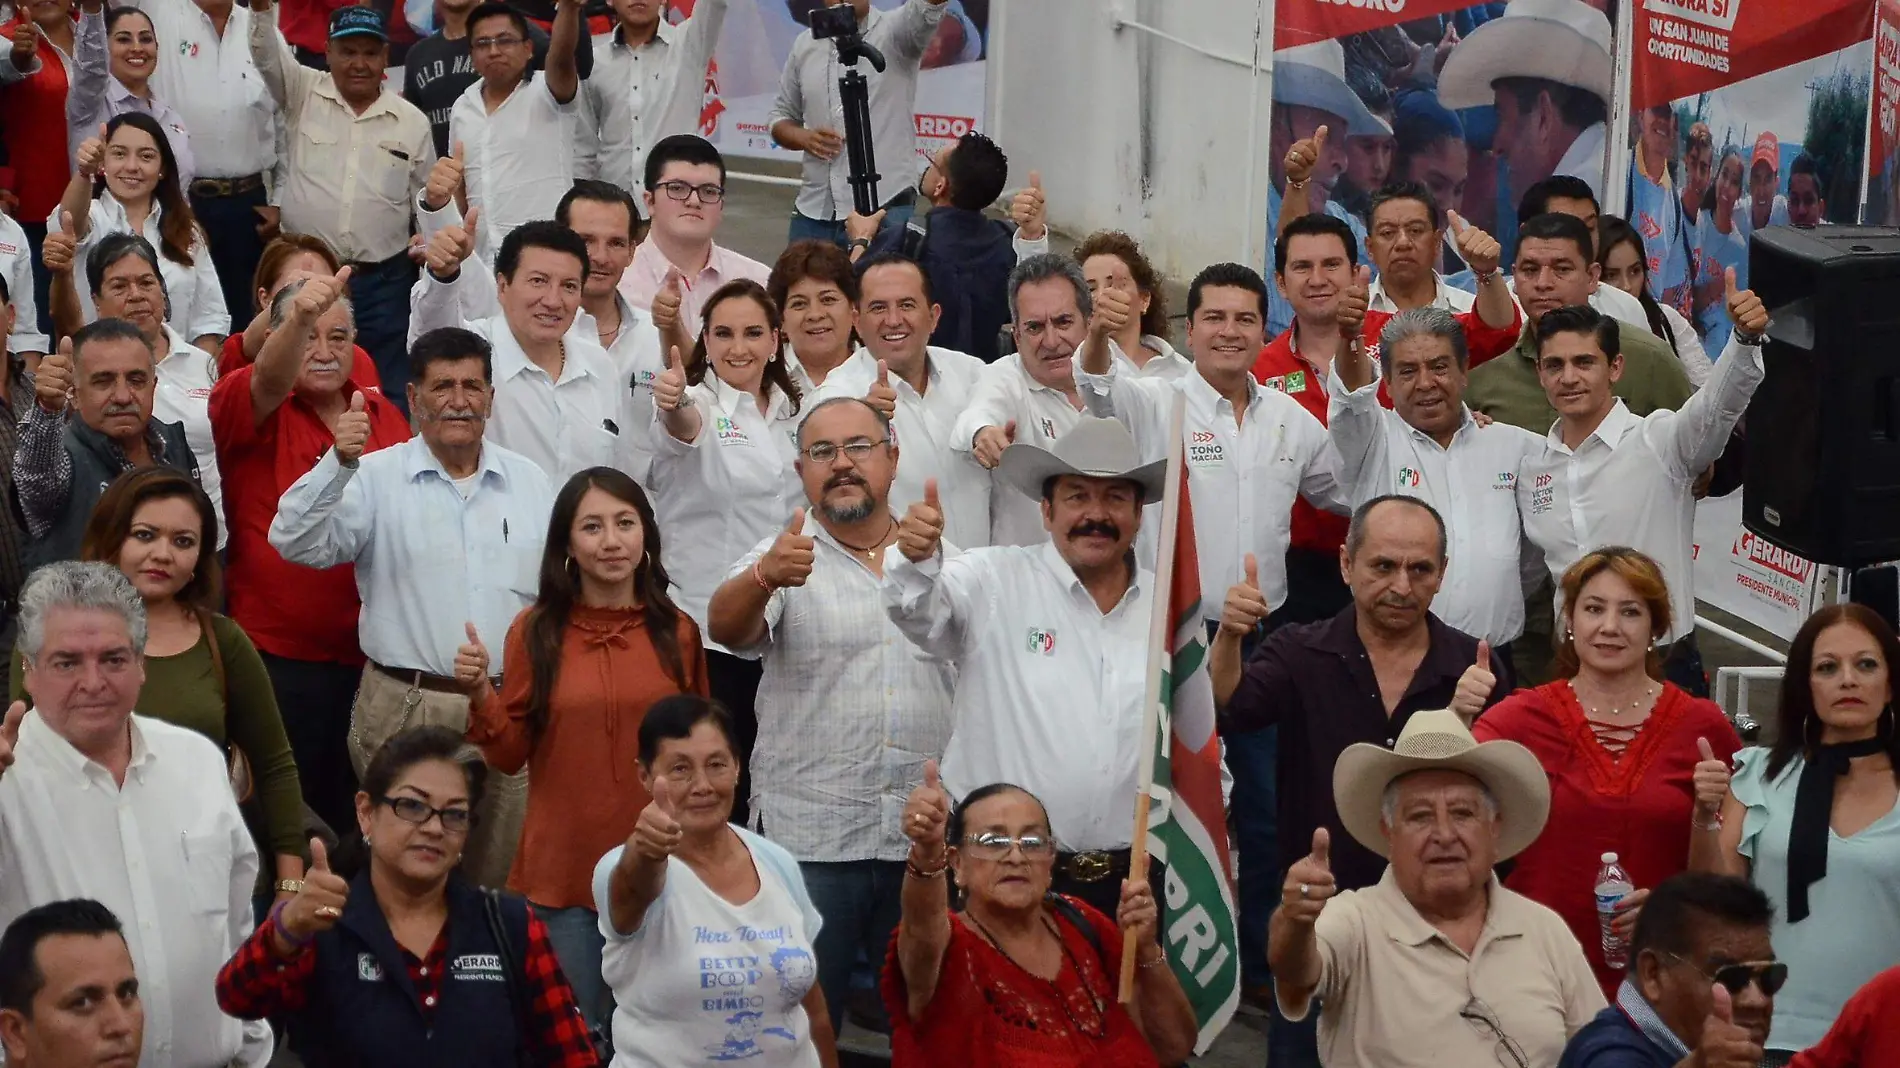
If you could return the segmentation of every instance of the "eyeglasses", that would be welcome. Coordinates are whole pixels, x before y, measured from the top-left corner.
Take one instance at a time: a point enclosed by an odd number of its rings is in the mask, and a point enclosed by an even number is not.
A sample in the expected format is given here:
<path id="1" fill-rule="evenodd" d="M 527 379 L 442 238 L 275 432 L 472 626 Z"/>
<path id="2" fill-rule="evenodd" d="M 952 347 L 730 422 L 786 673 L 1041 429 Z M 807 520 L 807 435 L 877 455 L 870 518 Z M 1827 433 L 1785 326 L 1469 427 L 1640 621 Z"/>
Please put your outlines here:
<path id="1" fill-rule="evenodd" d="M 485 51 L 514 48 L 525 43 L 526 39 L 517 35 L 506 34 L 498 36 L 479 38 L 472 41 L 471 46 L 472 51 Z"/>
<path id="2" fill-rule="evenodd" d="M 1495 1013 L 1483 1000 L 1474 995 L 1459 1012 L 1459 1016 L 1487 1039 L 1495 1041 L 1494 1054 L 1499 1064 L 1507 1068 L 1529 1068 L 1529 1061 L 1521 1045 L 1504 1033 Z"/>
<path id="3" fill-rule="evenodd" d="M 467 807 L 435 808 L 416 798 L 384 796 L 378 799 L 380 803 L 386 804 L 399 819 L 418 826 L 426 825 L 432 817 L 439 817 L 444 831 L 453 834 L 465 833 L 475 821 L 475 814 Z"/>
<path id="4" fill-rule="evenodd" d="M 681 180 L 674 180 L 657 184 L 657 188 L 664 191 L 670 199 L 682 202 L 687 201 L 692 194 L 697 193 L 701 202 L 705 204 L 719 203 L 723 199 L 724 191 L 722 186 L 710 183 L 697 185 Z"/>
<path id="5" fill-rule="evenodd" d="M 1054 838 L 1035 834 L 1028 834 L 1015 837 L 993 832 L 985 832 L 964 837 L 966 854 L 976 859 L 993 861 L 1005 858 L 1013 848 L 1019 848 L 1026 858 L 1035 859 L 1053 855 L 1056 851 Z"/>
<path id="6" fill-rule="evenodd" d="M 1776 961 L 1740 963 L 1720 966 L 1711 974 L 1695 962 L 1677 954 L 1669 953 L 1668 957 L 1687 966 L 1709 981 L 1720 984 L 1733 995 L 1739 996 L 1751 982 L 1758 986 L 1764 995 L 1773 996 L 1784 986 L 1789 974 L 1787 963 Z"/>
<path id="7" fill-rule="evenodd" d="M 825 465 L 833 463 L 841 451 L 854 465 L 863 463 L 878 446 L 888 444 L 888 439 L 873 441 L 862 439 L 855 439 L 842 445 L 821 441 L 802 449 L 802 455 L 813 464 Z"/>

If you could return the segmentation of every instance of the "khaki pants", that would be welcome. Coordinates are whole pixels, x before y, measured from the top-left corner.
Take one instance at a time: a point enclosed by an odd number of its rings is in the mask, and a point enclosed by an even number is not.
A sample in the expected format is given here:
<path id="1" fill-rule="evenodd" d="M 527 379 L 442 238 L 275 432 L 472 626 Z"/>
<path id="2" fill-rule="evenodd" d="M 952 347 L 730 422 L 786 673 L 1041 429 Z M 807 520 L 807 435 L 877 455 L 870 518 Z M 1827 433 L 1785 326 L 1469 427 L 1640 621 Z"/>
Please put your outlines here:
<path id="1" fill-rule="evenodd" d="M 411 687 L 366 664 L 352 710 L 349 742 L 352 763 L 360 781 L 371 756 L 391 737 L 405 729 L 425 725 L 444 726 L 460 734 L 467 729 L 469 711 L 466 696 Z M 476 808 L 476 823 L 470 834 L 461 866 L 465 875 L 480 886 L 504 888 L 520 838 L 525 810 L 527 772 L 506 776 L 490 768 L 483 798 Z"/>

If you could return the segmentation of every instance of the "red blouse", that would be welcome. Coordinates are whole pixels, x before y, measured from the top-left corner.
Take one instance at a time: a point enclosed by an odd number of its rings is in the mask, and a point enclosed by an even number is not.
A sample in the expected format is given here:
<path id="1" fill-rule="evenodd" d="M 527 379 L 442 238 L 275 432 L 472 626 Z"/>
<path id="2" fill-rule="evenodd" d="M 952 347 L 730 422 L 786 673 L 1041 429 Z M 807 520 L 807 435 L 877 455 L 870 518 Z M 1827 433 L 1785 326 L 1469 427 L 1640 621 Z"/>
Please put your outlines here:
<path id="1" fill-rule="evenodd" d="M 1152 1068 L 1159 1063 L 1147 1041 L 1116 998 L 1122 945 L 1121 931 L 1099 911 L 1069 898 L 1092 925 L 1106 957 L 1099 956 L 1087 937 L 1064 918 L 1056 920 L 1067 952 L 1053 985 L 1022 970 L 952 913 L 950 917 L 951 936 L 935 991 L 921 1023 L 910 1020 L 907 994 L 894 936 L 882 982 L 882 992 L 892 1024 L 892 1066 L 896 1068 Z"/>
<path id="2" fill-rule="evenodd" d="M 1666 682 L 1653 710 L 1619 757 L 1600 744 L 1568 681 L 1519 691 L 1484 713 L 1472 726 L 1479 742 L 1500 738 L 1521 742 L 1537 756 L 1550 779 L 1551 805 L 1544 833 L 1518 857 L 1504 885 L 1558 912 L 1577 937 L 1609 1001 L 1624 976 L 1604 966 L 1593 885 L 1603 852 L 1615 852 L 1638 888 L 1650 888 L 1687 868 L 1693 801 L 1693 768 L 1700 759 L 1697 738 L 1706 738 L 1718 758 L 1729 761 L 1742 744 L 1732 725 L 1715 702 L 1694 697 Z"/>

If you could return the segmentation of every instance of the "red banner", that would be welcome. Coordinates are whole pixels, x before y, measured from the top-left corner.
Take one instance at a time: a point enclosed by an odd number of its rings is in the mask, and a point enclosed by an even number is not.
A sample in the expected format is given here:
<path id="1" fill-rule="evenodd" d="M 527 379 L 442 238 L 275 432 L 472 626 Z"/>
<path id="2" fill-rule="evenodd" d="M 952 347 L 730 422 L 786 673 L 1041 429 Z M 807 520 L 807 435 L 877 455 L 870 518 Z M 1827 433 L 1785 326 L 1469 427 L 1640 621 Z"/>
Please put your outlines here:
<path id="1" fill-rule="evenodd" d="M 1900 0 L 1880 0 L 1876 13 L 1875 38 L 1874 116 L 1870 160 L 1877 175 L 1900 144 Z"/>
<path id="2" fill-rule="evenodd" d="M 1638 110 L 1713 90 L 1851 46 L 1869 37 L 1873 6 L 1866 0 L 1645 0 L 1635 14 L 1632 106 Z"/>
<path id="3" fill-rule="evenodd" d="M 1274 47 L 1276 51 L 1303 44 L 1396 25 L 1416 19 L 1440 15 L 1472 6 L 1473 0 L 1280 0 L 1276 5 Z"/>

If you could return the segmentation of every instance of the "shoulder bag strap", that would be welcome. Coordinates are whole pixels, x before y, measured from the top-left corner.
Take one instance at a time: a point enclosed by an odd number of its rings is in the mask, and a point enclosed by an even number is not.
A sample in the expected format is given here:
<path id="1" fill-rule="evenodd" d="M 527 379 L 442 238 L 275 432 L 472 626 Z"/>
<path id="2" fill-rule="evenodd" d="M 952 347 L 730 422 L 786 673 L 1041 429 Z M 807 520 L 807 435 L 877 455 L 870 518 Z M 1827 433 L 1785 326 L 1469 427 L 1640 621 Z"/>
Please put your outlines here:
<path id="1" fill-rule="evenodd" d="M 508 996 L 517 1027 L 517 1064 L 531 1065 L 535 1062 L 529 1051 L 530 1034 L 516 951 L 504 921 L 500 892 L 491 888 L 480 888 L 484 912 L 491 936 L 496 945 Z"/>

